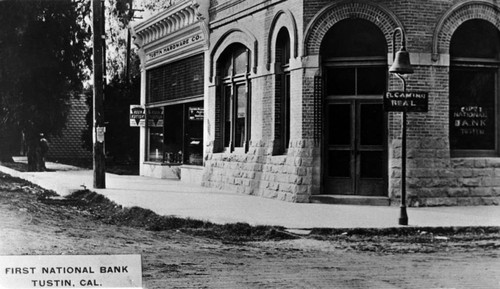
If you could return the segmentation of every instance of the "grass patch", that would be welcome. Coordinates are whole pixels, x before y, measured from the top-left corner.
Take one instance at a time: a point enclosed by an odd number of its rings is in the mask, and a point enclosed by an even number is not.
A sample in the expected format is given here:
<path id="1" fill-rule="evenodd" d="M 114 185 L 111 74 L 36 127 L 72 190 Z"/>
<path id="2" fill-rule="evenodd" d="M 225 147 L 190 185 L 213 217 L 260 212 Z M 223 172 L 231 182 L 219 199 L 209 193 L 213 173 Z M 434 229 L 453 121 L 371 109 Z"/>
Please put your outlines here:
<path id="1" fill-rule="evenodd" d="M 66 197 L 66 201 L 63 205 L 76 207 L 80 210 L 90 212 L 92 216 L 108 224 L 123 226 L 137 227 L 152 231 L 162 231 L 177 230 L 191 235 L 200 236 L 216 239 L 228 242 L 237 242 L 256 241 L 275 240 L 292 239 L 297 237 L 285 232 L 284 227 L 264 226 L 251 226 L 245 223 L 223 224 L 223 225 L 211 223 L 211 222 L 173 216 L 160 216 L 151 210 L 138 207 L 137 206 L 125 208 L 111 201 L 104 196 L 88 190 L 80 190 Z"/>

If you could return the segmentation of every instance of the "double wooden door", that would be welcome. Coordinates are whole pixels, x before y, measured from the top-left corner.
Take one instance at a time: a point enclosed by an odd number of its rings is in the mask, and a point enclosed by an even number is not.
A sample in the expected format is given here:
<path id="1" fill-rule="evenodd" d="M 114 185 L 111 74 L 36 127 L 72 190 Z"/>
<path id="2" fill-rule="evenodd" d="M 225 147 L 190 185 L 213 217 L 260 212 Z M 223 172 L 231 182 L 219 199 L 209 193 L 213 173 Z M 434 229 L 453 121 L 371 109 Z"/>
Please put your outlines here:
<path id="1" fill-rule="evenodd" d="M 340 99 L 333 98 L 327 99 L 325 112 L 326 116 L 325 155 L 324 164 L 325 172 L 325 193 L 330 194 L 372 196 L 382 196 L 386 195 L 387 156 L 386 151 L 386 118 L 384 113 L 382 99 L 353 97 Z"/>

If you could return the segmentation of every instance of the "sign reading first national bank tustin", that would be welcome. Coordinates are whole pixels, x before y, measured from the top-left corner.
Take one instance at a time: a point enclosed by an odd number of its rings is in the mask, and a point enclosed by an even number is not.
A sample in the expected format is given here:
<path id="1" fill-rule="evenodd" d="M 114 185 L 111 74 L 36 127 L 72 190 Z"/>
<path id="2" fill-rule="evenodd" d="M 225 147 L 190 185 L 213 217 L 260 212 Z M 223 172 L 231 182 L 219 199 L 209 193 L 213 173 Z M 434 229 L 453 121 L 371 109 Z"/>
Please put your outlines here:
<path id="1" fill-rule="evenodd" d="M 149 61 L 156 58 L 160 57 L 168 53 L 176 50 L 182 47 L 184 47 L 190 44 L 203 40 L 203 38 L 202 34 L 196 34 L 180 40 L 161 48 L 153 51 L 146 54 L 146 60 Z"/>
<path id="2" fill-rule="evenodd" d="M 389 91 L 384 94 L 384 111 L 403 112 L 403 111 L 410 112 L 428 112 L 428 92 L 412 91 L 408 91 L 405 93 L 402 91 Z"/>
<path id="3" fill-rule="evenodd" d="M 24 255 L 20 256 L 0 256 L 0 288 L 18 289 L 38 288 L 42 287 L 63 288 L 86 288 L 90 287 L 111 288 L 142 288 L 142 263 L 140 255 L 31 255 Z"/>

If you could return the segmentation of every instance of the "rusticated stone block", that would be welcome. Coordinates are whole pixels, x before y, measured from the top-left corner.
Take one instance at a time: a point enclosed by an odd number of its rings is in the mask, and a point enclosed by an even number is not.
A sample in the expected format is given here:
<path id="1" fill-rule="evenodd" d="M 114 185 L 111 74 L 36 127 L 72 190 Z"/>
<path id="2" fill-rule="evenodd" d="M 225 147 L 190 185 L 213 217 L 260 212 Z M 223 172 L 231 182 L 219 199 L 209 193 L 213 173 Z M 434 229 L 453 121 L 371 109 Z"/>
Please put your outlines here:
<path id="1" fill-rule="evenodd" d="M 450 158 L 450 151 L 448 150 L 439 150 L 439 149 L 435 151 L 435 157 L 437 158 L 441 158 L 446 159 Z"/>
<path id="2" fill-rule="evenodd" d="M 457 198 L 448 198 L 444 197 L 446 198 L 430 198 L 422 199 L 421 202 L 423 205 L 428 206 L 454 206 L 458 205 L 458 203 Z"/>
<path id="3" fill-rule="evenodd" d="M 485 168 L 487 167 L 486 163 L 487 165 L 486 159 L 477 159 L 475 160 L 474 161 L 474 167 L 477 168 Z"/>
<path id="4" fill-rule="evenodd" d="M 468 188 L 448 188 L 447 190 L 449 198 L 450 197 L 465 197 L 470 196 L 470 189 Z"/>
<path id="5" fill-rule="evenodd" d="M 480 186 L 481 181 L 479 179 L 475 178 L 459 178 L 458 180 L 459 184 L 465 187 L 476 187 Z"/>
<path id="6" fill-rule="evenodd" d="M 451 162 L 453 168 L 471 168 L 475 167 L 475 164 L 474 159 L 452 159 Z"/>
<path id="7" fill-rule="evenodd" d="M 419 168 L 413 168 L 407 171 L 407 177 L 416 178 L 427 178 L 431 177 L 436 176 L 436 171 L 432 169 L 424 168 L 425 169 Z"/>
<path id="8" fill-rule="evenodd" d="M 486 161 L 486 167 L 491 168 L 500 168 L 500 159 L 498 158 L 488 158 L 484 161 Z"/>
<path id="9" fill-rule="evenodd" d="M 493 196 L 493 188 L 489 187 L 483 188 L 485 187 L 480 187 L 482 188 L 472 188 L 470 191 L 470 195 L 468 196 L 475 197 L 488 197 Z"/>
<path id="10" fill-rule="evenodd" d="M 481 186 L 488 187 L 496 187 L 500 186 L 500 180 L 499 178 L 485 177 L 483 178 L 481 178 L 480 183 Z"/>
<path id="11" fill-rule="evenodd" d="M 417 189 L 410 191 L 412 192 L 407 195 L 410 196 L 408 197 L 413 196 L 421 198 L 430 198 L 443 197 L 447 197 L 448 193 L 446 189 L 444 188 L 433 189 L 427 188 L 419 188 L 421 189 Z"/>
<path id="12" fill-rule="evenodd" d="M 470 168 L 461 168 L 457 169 L 453 169 L 454 174 L 455 172 L 456 177 L 461 178 L 469 178 L 473 176 L 473 170 Z"/>
<path id="13" fill-rule="evenodd" d="M 310 196 L 308 195 L 297 195 L 296 197 L 296 201 L 300 203 L 309 203 L 310 199 Z"/>
<path id="14" fill-rule="evenodd" d="M 494 175 L 494 169 L 484 168 L 480 169 L 472 169 L 473 177 L 493 177 Z"/>
<path id="15" fill-rule="evenodd" d="M 276 199 L 278 195 L 278 192 L 277 192 L 273 190 L 264 189 L 260 191 L 260 196 L 266 197 L 267 198 Z"/>
<path id="16" fill-rule="evenodd" d="M 481 205 L 499 205 L 500 203 L 500 198 L 498 197 L 482 197 L 480 198 L 481 202 Z"/>

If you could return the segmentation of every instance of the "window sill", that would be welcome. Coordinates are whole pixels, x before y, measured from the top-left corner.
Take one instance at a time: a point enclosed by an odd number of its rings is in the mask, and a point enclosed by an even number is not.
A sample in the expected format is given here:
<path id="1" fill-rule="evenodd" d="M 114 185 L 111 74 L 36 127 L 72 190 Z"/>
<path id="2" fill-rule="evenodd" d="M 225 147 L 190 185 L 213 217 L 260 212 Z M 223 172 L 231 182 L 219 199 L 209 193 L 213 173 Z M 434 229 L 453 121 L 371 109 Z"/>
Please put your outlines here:
<path id="1" fill-rule="evenodd" d="M 172 163 L 158 162 L 150 161 L 146 161 L 142 163 L 148 165 L 166 166 L 180 166 L 184 164 L 180 163 Z"/>

